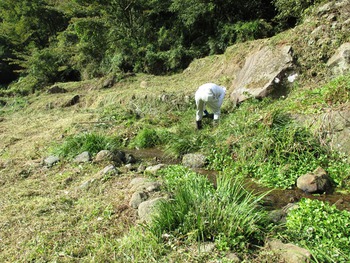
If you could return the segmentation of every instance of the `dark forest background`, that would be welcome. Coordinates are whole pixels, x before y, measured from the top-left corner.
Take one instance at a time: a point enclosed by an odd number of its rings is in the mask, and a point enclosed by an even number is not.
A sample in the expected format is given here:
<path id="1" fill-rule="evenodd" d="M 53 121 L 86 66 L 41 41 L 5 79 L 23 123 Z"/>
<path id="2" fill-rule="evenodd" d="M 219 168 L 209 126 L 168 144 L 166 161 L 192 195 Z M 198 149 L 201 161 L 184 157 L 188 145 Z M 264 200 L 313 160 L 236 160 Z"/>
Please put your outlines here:
<path id="1" fill-rule="evenodd" d="M 194 59 L 210 55 L 223 53 L 227 47 L 236 43 L 261 38 L 269 37 L 294 26 L 301 20 L 306 10 L 316 2 L 312 0 L 160 0 L 13 0 L 0 0 L 0 84 L 3 91 L 9 88 L 9 83 L 24 83 L 20 89 L 32 92 L 54 82 L 77 81 L 112 74 L 129 72 L 153 74 L 157 75 L 175 73 L 184 69 Z"/>

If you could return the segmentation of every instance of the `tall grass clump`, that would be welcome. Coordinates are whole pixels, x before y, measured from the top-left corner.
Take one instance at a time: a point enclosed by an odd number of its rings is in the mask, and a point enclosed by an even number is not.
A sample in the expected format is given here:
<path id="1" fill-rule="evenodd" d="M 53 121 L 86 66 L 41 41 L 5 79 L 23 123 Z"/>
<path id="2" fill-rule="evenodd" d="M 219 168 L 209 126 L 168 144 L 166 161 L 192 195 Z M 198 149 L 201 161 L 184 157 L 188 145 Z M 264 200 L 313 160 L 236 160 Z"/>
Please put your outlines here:
<path id="1" fill-rule="evenodd" d="M 160 139 L 158 135 L 156 130 L 152 128 L 146 128 L 148 127 L 144 128 L 140 131 L 138 133 L 135 137 L 130 144 L 131 147 L 146 148 L 150 148 L 155 146 L 159 144 L 160 143 Z"/>
<path id="2" fill-rule="evenodd" d="M 338 210 L 335 206 L 318 200 L 302 199 L 299 203 L 299 207 L 290 211 L 287 217 L 286 228 L 285 234 L 289 241 L 299 244 L 301 246 L 308 248 L 316 259 L 317 262 L 335 262 L 344 263 L 350 261 L 350 249 L 349 245 L 350 239 L 350 234 L 348 230 L 350 225 L 350 212 L 345 210 L 344 211 Z M 326 252 L 328 253 L 319 253 L 320 251 Z"/>
<path id="3" fill-rule="evenodd" d="M 102 150 L 108 150 L 113 151 L 117 150 L 120 145 L 120 139 L 116 138 L 94 133 L 83 133 L 81 134 L 68 136 L 62 144 L 56 146 L 53 150 L 54 153 L 62 157 L 70 159 L 85 151 L 89 152 L 93 155 L 97 153 Z"/>
<path id="4" fill-rule="evenodd" d="M 178 158 L 184 155 L 184 154 L 201 151 L 203 149 L 211 148 L 215 148 L 216 142 L 215 137 L 208 131 L 204 130 L 199 133 L 194 133 L 194 127 L 183 125 L 184 126 L 179 126 L 178 130 L 169 134 L 166 140 L 164 140 L 166 154 Z"/>
<path id="5" fill-rule="evenodd" d="M 171 199 L 160 204 L 158 212 L 154 217 L 150 228 L 153 233 L 159 236 L 166 234 L 174 235 L 182 239 L 197 241 L 211 241 L 215 242 L 218 248 L 223 250 L 236 248 L 242 251 L 247 249 L 252 244 L 258 244 L 264 237 L 263 227 L 265 227 L 266 221 L 265 214 L 259 209 L 257 205 L 262 196 L 256 196 L 245 190 L 241 182 L 225 175 L 219 175 L 216 190 L 206 177 L 197 174 L 181 166 L 171 166 L 161 172 L 164 179 L 167 189 L 172 195 Z"/>

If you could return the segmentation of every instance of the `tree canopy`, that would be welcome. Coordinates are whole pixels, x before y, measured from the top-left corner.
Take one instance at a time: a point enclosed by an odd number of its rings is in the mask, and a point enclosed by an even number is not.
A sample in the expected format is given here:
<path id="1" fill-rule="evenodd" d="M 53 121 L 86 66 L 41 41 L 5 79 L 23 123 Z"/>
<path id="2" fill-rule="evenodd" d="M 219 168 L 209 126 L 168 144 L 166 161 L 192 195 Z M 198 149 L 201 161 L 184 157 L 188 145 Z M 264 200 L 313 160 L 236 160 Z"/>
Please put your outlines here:
<path id="1" fill-rule="evenodd" d="M 296 0 L 292 1 L 278 0 L 157 0 L 40 0 L 0 0 L 0 69 L 1 85 L 15 80 L 19 77 L 30 77 L 38 87 L 58 81 L 67 81 L 92 78 L 115 72 L 142 72 L 150 74 L 168 74 L 185 69 L 193 59 L 224 52 L 227 47 L 235 43 L 270 36 L 285 28 L 292 26 L 290 18 L 296 23 L 301 17 L 304 10 L 314 3 L 310 0 Z M 303 3 L 289 11 L 285 10 L 295 1 Z"/>

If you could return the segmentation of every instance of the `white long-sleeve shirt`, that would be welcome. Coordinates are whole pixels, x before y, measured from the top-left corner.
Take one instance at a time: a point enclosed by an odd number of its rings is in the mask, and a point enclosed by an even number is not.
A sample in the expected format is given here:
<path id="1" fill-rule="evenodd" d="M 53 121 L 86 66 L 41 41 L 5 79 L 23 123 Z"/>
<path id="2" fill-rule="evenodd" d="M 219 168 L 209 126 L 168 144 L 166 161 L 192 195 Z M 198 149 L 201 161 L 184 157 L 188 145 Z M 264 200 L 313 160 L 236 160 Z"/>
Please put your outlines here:
<path id="1" fill-rule="evenodd" d="M 214 115 L 214 120 L 215 120 L 219 119 L 221 108 L 226 91 L 226 88 L 215 84 L 213 83 L 207 83 L 202 85 L 197 89 L 197 90 L 195 94 L 195 98 L 197 109 L 196 115 L 196 119 L 197 121 L 202 120 L 203 115 L 203 111 L 204 111 L 206 106 L 207 106 L 213 111 Z"/>

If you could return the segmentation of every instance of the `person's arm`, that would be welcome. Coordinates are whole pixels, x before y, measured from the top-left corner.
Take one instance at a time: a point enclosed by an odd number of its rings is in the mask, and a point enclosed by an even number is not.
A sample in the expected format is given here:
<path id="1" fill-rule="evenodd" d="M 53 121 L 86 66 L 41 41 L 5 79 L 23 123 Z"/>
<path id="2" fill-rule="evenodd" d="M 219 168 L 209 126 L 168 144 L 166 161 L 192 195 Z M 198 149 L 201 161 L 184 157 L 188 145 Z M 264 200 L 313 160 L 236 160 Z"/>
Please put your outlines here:
<path id="1" fill-rule="evenodd" d="M 218 105 L 220 108 L 222 106 L 226 91 L 226 88 L 222 87 L 222 91 L 219 98 Z"/>

